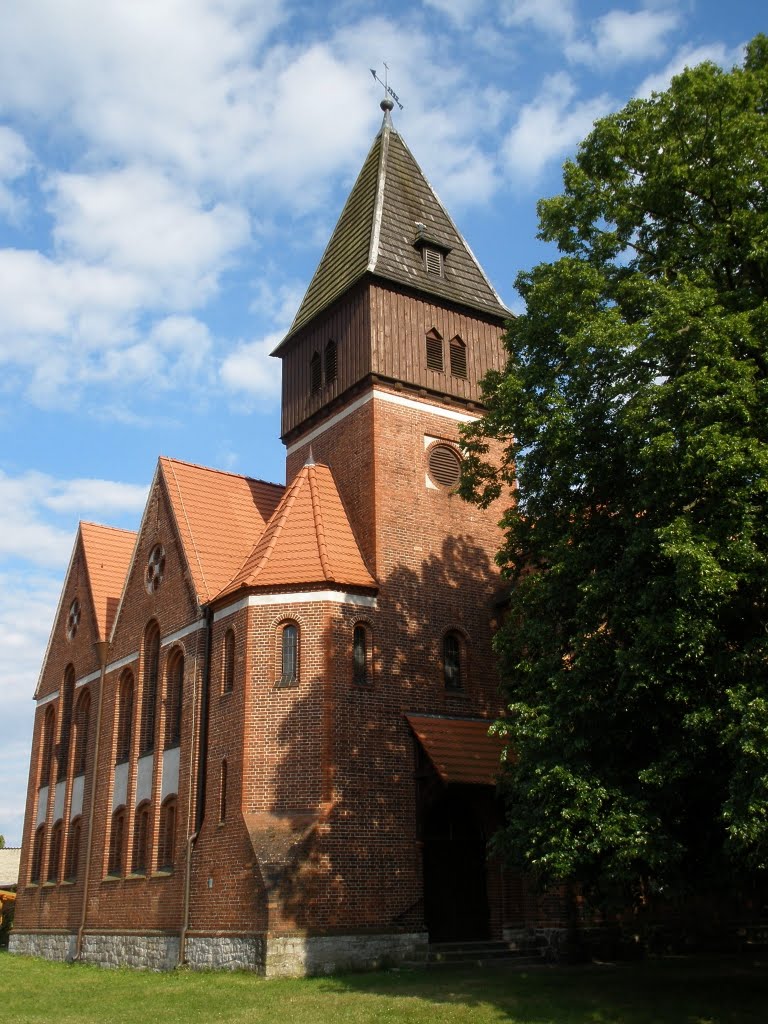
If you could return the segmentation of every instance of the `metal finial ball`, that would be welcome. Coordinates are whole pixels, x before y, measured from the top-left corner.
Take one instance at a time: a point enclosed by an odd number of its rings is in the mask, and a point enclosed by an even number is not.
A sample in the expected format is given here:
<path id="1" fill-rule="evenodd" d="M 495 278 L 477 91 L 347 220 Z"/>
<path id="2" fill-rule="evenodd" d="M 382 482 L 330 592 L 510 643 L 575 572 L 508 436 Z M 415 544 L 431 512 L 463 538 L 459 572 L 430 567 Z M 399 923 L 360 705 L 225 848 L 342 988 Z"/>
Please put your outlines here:
<path id="1" fill-rule="evenodd" d="M 392 99 L 386 97 L 380 101 L 380 106 L 383 111 L 392 111 L 394 107 L 394 103 Z"/>

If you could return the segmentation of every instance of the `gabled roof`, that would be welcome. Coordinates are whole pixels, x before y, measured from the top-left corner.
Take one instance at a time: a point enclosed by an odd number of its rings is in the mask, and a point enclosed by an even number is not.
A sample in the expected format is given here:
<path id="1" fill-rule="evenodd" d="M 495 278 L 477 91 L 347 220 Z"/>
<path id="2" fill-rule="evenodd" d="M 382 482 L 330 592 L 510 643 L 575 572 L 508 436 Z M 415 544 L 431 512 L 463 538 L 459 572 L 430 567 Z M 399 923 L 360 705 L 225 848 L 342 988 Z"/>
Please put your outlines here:
<path id="1" fill-rule="evenodd" d="M 367 273 L 506 319 L 510 316 L 471 251 L 392 123 L 390 115 L 386 110 L 381 130 L 375 139 L 285 340 L 289 338 Z M 444 265 L 444 276 L 426 273 L 420 247 L 415 244 L 420 234 L 424 243 L 448 252 Z"/>
<path id="2" fill-rule="evenodd" d="M 285 490 L 282 486 L 161 456 L 159 465 L 168 493 L 196 592 L 201 603 L 206 603 L 218 594 L 233 578 L 263 533 Z"/>
<path id="3" fill-rule="evenodd" d="M 131 560 L 137 536 L 136 532 L 81 521 L 80 530 L 99 640 L 103 641 L 109 638 Z"/>
<path id="4" fill-rule="evenodd" d="M 345 512 L 329 467 L 322 465 L 308 464 L 301 469 L 288 489 L 263 534 L 224 593 L 228 593 L 245 586 L 286 587 L 321 583 L 370 588 L 376 587 L 376 582 L 367 570 Z"/>

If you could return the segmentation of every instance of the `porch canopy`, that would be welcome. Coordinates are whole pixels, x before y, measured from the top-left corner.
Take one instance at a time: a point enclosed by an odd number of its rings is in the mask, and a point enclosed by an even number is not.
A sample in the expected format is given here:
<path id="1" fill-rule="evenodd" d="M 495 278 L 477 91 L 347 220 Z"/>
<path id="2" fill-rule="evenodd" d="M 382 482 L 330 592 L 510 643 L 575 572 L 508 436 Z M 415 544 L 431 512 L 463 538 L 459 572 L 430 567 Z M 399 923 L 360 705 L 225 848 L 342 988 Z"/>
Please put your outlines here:
<path id="1" fill-rule="evenodd" d="M 495 785 L 500 768 L 501 756 L 505 741 L 501 737 L 487 734 L 492 721 L 484 719 L 429 715 L 406 714 L 407 721 L 443 781 L 449 783 Z"/>

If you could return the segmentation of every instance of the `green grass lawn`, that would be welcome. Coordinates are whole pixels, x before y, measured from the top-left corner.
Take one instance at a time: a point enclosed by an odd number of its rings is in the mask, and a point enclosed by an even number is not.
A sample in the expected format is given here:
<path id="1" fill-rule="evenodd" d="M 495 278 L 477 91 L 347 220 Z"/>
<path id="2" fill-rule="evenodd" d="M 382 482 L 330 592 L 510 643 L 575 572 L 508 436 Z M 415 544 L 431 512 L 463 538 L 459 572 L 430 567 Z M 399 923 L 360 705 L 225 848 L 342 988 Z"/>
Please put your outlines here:
<path id="1" fill-rule="evenodd" d="M 0 957 L 0 1020 L 5 1024 L 71 1024 L 149 1024 L 153 1022 L 260 1024 L 408 1024 L 425 1021 L 446 1024 L 488 1024 L 504 1021 L 513 1024 L 766 1024 L 768 1020 L 768 959 L 668 959 L 630 965 L 557 968 L 465 970 L 393 971 L 298 980 L 265 980 L 246 973 L 198 973 L 182 971 L 168 974 L 103 970 L 88 965 L 51 963 L 2 953 Z"/>

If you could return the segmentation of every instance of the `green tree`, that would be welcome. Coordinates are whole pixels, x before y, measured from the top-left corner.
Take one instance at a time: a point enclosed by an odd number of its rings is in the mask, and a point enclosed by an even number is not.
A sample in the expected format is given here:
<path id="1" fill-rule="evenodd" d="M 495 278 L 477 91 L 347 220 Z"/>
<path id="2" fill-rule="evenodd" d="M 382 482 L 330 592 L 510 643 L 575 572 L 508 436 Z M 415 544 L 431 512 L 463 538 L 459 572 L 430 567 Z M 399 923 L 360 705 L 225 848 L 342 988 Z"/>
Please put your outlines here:
<path id="1" fill-rule="evenodd" d="M 5 839 L 4 835 L 0 834 L 0 849 L 3 849 L 5 846 Z"/>
<path id="2" fill-rule="evenodd" d="M 685 71 L 664 91 L 599 121 L 564 170 L 564 194 L 539 202 L 540 238 L 556 243 L 562 256 L 516 278 L 527 309 L 507 329 L 508 365 L 483 382 L 488 416 L 465 434 L 469 452 L 461 489 L 464 496 L 485 505 L 511 484 L 519 499 L 504 516 L 506 542 L 498 558 L 511 582 L 509 612 L 497 639 L 509 709 L 502 725 L 511 752 L 503 774 L 509 817 L 502 839 L 510 855 L 546 882 L 569 878 L 603 894 L 615 886 L 676 892 L 768 866 L 768 52 L 768 38 L 759 36 L 748 46 L 744 65 L 727 73 L 709 63 Z M 491 465 L 487 440 L 503 441 L 503 463 Z"/>

